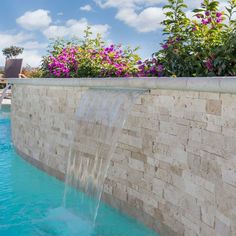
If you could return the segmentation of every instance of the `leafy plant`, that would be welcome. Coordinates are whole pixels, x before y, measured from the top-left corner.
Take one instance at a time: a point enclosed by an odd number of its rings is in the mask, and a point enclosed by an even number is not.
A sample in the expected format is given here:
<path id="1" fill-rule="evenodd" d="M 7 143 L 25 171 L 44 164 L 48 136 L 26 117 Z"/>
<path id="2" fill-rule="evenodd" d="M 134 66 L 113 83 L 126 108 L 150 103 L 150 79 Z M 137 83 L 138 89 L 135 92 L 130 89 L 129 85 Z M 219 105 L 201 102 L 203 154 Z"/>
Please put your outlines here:
<path id="1" fill-rule="evenodd" d="M 2 50 L 3 55 L 6 56 L 7 59 L 12 59 L 10 58 L 16 57 L 21 54 L 23 53 L 24 49 L 25 48 L 15 46 L 11 46 L 11 47 L 6 48 Z"/>
<path id="2" fill-rule="evenodd" d="M 233 20 L 233 15 L 236 10 L 236 0 L 229 0 L 226 8 L 226 12 L 219 11 L 219 1 L 209 0 L 204 0 L 202 3 L 200 8 L 194 10 L 194 18 L 189 20 L 186 16 L 185 11 L 187 7 L 182 0 L 169 0 L 169 4 L 164 7 L 166 11 L 166 18 L 163 22 L 164 28 L 164 33 L 167 37 L 162 45 L 162 49 L 154 54 L 155 57 L 164 68 L 164 75 L 169 76 L 207 76 L 230 75 L 236 75 L 235 64 L 235 49 L 236 45 L 235 36 L 235 20 Z M 227 18 L 229 24 L 224 24 Z"/>
<path id="3" fill-rule="evenodd" d="M 32 68 L 31 66 L 27 65 L 27 66 L 23 68 L 22 73 L 25 77 L 30 78 L 39 78 L 43 77 L 43 71 L 39 68 Z"/>
<path id="4" fill-rule="evenodd" d="M 45 76 L 50 77 L 98 77 L 117 77 L 132 76 L 136 74 L 138 70 L 137 66 L 137 62 L 141 58 L 134 52 L 138 49 L 124 48 L 120 45 L 113 45 L 106 46 L 99 34 L 94 39 L 89 27 L 85 32 L 83 40 L 67 41 L 58 40 L 52 43 L 49 49 L 49 56 L 44 57 L 42 67 Z"/>

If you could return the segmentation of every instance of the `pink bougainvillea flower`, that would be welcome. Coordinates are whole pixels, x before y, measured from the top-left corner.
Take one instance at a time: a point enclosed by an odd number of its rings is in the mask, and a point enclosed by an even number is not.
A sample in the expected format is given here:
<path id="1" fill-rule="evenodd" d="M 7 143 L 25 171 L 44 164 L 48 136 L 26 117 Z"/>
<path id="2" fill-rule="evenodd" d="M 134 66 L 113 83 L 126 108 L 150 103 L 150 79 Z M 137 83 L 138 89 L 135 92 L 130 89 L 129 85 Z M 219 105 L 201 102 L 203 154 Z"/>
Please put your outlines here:
<path id="1" fill-rule="evenodd" d="M 208 20 L 209 19 L 204 19 L 201 21 L 203 25 L 207 25 L 209 23 Z"/>
<path id="2" fill-rule="evenodd" d="M 166 50 L 166 48 L 167 50 L 169 46 L 167 45 L 169 44 L 164 44 L 163 46 L 162 44 L 162 48 Z"/>
<path id="3" fill-rule="evenodd" d="M 216 22 L 219 23 L 221 23 L 223 20 L 223 18 L 219 17 L 221 18 L 217 18 Z"/>
<path id="4" fill-rule="evenodd" d="M 212 18 L 210 16 L 208 19 L 208 23 L 211 23 L 212 22 Z"/>
<path id="5" fill-rule="evenodd" d="M 212 71 L 213 69 L 213 60 L 210 58 L 209 58 L 205 61 L 205 65 L 208 70 L 208 71 Z"/>

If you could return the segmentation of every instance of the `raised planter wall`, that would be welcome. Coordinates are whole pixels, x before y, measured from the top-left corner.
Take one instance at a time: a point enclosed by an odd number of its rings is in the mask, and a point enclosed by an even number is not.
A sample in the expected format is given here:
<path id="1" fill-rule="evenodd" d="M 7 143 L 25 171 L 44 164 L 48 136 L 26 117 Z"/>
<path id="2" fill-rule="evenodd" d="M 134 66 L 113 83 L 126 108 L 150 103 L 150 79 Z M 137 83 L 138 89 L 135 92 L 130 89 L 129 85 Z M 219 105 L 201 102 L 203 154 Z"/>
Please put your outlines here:
<path id="1" fill-rule="evenodd" d="M 91 87 L 98 87 L 110 89 L 123 88 L 132 89 L 136 88 L 148 90 L 140 96 L 129 115 L 124 128 L 111 163 L 105 185 L 103 197 L 108 203 L 137 218 L 164 235 L 199 235 L 203 236 L 220 235 L 236 235 L 236 78 L 183 78 L 181 79 L 102 79 L 92 80 L 64 79 L 8 80 L 14 83 L 12 105 L 12 137 L 15 148 L 22 156 L 38 167 L 59 178 L 63 179 L 73 132 L 76 123 L 75 114 L 79 101 L 85 90 Z"/>

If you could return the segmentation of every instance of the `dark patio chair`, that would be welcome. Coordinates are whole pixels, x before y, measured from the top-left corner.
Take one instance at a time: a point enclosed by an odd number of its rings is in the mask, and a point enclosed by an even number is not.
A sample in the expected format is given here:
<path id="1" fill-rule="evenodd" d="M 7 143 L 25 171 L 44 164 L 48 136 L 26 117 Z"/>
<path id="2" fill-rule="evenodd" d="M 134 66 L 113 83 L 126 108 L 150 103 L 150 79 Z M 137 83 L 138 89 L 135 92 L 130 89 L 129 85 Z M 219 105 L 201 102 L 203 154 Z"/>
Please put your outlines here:
<path id="1" fill-rule="evenodd" d="M 0 95 L 0 106 L 4 98 L 5 97 L 10 94 L 7 94 L 8 89 L 12 88 L 11 87 L 11 85 L 7 82 L 6 78 L 25 78 L 25 77 L 22 73 L 22 67 L 23 59 L 7 59 L 5 65 L 3 77 L 0 77 L 0 84 L 6 85 L 5 86 L 5 88 Z"/>
<path id="2" fill-rule="evenodd" d="M 4 73 L 4 77 L 7 78 L 19 78 L 21 77 L 22 67 L 23 59 L 9 59 L 7 60 L 6 60 Z"/>

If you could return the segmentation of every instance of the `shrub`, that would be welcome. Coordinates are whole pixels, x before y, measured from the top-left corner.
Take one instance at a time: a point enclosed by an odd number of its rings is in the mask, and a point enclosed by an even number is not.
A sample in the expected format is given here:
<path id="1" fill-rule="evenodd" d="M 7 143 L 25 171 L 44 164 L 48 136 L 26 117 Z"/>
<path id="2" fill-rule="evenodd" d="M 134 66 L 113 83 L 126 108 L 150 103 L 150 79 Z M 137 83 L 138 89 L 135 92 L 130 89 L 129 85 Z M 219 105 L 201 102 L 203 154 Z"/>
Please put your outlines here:
<path id="1" fill-rule="evenodd" d="M 58 40 L 53 42 L 50 47 L 48 56 L 44 57 L 42 67 L 45 77 L 67 78 L 82 77 L 115 77 L 134 76 L 138 72 L 137 63 L 140 59 L 138 55 L 134 52 L 138 49 L 124 48 L 120 45 L 113 45 L 106 46 L 99 35 L 94 39 L 91 36 L 89 28 L 85 32 L 85 36 L 83 40 L 67 41 Z"/>
<path id="2" fill-rule="evenodd" d="M 29 66 L 27 66 L 23 68 L 22 73 L 26 78 L 39 78 L 43 77 L 43 70 L 42 72 L 41 68 L 33 68 Z"/>
<path id="3" fill-rule="evenodd" d="M 2 51 L 3 55 L 6 56 L 7 59 L 14 58 L 12 57 L 17 57 L 19 55 L 23 53 L 24 49 L 24 48 L 13 46 L 12 46 L 8 48 L 4 48 Z"/>
<path id="4" fill-rule="evenodd" d="M 153 59 L 148 59 L 143 62 L 141 61 L 138 62 L 138 68 L 139 70 L 137 74 L 135 74 L 139 77 L 159 77 L 163 76 L 164 72 L 164 68 L 162 64 L 155 58 L 151 58 Z"/>
<path id="5" fill-rule="evenodd" d="M 166 76 L 217 76 L 236 75 L 236 40 L 235 21 L 232 19 L 236 9 L 236 0 L 228 0 L 229 5 L 224 12 L 219 12 L 219 2 L 212 0 L 204 0 L 200 8 L 194 10 L 194 19 L 187 18 L 184 9 L 187 8 L 183 0 L 168 0 L 170 3 L 163 8 L 168 11 L 165 13 L 166 18 L 162 23 L 164 26 L 164 33 L 167 37 L 162 45 L 162 49 L 155 54 L 154 57 L 164 68 L 163 74 Z M 226 26 L 226 20 L 228 21 Z"/>

